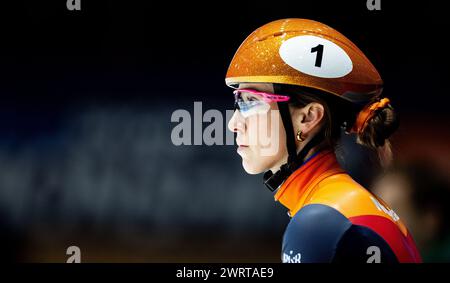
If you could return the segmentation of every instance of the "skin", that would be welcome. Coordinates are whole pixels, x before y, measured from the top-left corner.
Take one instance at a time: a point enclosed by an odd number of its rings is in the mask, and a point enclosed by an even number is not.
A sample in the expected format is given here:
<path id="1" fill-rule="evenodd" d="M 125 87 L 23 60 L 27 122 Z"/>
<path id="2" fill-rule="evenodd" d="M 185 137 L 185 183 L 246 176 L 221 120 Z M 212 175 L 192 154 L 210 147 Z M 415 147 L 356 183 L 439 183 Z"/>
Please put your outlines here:
<path id="1" fill-rule="evenodd" d="M 237 109 L 228 123 L 229 130 L 236 133 L 236 142 L 238 146 L 238 153 L 242 158 L 242 164 L 245 171 L 250 174 L 259 174 L 269 170 L 276 172 L 281 166 L 287 162 L 288 154 L 286 146 L 286 135 L 280 114 L 271 115 L 271 110 L 279 110 L 276 102 L 270 102 L 270 109 L 267 113 L 262 113 L 246 118 L 244 118 Z M 295 129 L 294 135 L 301 129 L 304 142 L 295 141 L 298 153 L 303 147 L 320 129 L 323 123 L 324 117 L 324 108 L 321 104 L 313 102 L 302 108 L 296 108 L 290 107 L 290 111 L 294 129 Z M 244 83 L 239 85 L 239 89 L 252 89 L 270 93 L 274 93 L 273 85 L 268 83 Z M 255 141 L 253 137 L 257 137 L 264 129 L 265 126 L 267 130 L 267 140 L 259 138 Z M 271 152 L 271 154 L 264 154 L 267 144 L 273 145 L 277 145 Z M 306 159 L 317 151 L 317 146 L 307 154 Z M 280 125 L 277 127 L 272 127 L 274 123 Z"/>

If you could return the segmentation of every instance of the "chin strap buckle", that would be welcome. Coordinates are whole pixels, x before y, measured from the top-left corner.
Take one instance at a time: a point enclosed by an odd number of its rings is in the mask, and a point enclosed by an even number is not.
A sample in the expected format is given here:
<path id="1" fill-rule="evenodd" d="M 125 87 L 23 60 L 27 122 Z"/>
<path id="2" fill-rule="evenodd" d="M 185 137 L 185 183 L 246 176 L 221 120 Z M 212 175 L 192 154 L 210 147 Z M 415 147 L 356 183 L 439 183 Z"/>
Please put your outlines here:
<path id="1" fill-rule="evenodd" d="M 289 168 L 288 164 L 283 164 L 278 171 L 274 173 L 270 170 L 265 172 L 263 177 L 264 183 L 268 189 L 272 192 L 273 192 L 278 189 L 292 172 Z"/>

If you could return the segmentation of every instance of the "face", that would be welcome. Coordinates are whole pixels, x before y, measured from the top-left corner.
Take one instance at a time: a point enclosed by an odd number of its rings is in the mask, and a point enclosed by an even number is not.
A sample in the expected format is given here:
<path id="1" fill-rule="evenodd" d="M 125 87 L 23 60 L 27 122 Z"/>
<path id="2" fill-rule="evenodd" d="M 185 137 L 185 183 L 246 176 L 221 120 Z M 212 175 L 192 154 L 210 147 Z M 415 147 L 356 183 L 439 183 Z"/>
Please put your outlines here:
<path id="1" fill-rule="evenodd" d="M 242 158 L 242 164 L 246 172 L 250 174 L 258 174 L 268 170 L 277 171 L 280 166 L 286 162 L 287 158 L 286 141 L 286 137 L 283 124 L 278 109 L 277 102 L 265 102 L 263 98 L 249 93 L 242 92 L 240 98 L 242 112 L 236 109 L 228 125 L 229 130 L 236 133 L 236 142 L 238 146 L 237 152 Z M 256 83 L 252 84 L 240 84 L 238 89 L 250 89 L 263 92 L 273 93 L 273 88 L 272 84 L 268 84 Z M 246 104 L 251 107 L 244 109 Z"/>

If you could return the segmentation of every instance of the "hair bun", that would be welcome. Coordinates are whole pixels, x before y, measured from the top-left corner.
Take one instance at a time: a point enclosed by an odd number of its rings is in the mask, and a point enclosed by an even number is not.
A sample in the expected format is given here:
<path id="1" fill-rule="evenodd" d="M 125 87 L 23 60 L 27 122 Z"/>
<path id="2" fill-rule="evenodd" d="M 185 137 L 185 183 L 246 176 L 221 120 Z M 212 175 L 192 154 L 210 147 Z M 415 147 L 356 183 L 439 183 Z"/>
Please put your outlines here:
<path id="1" fill-rule="evenodd" d="M 357 118 L 356 127 L 360 127 L 357 132 L 358 138 L 358 142 L 364 145 L 374 148 L 384 146 L 385 142 L 397 129 L 399 125 L 398 118 L 388 98 L 384 98 L 379 101 L 371 104 L 360 112 Z M 357 124 L 358 119 L 364 119 L 363 124 Z M 366 115 L 365 117 L 361 117 L 361 115 Z"/>

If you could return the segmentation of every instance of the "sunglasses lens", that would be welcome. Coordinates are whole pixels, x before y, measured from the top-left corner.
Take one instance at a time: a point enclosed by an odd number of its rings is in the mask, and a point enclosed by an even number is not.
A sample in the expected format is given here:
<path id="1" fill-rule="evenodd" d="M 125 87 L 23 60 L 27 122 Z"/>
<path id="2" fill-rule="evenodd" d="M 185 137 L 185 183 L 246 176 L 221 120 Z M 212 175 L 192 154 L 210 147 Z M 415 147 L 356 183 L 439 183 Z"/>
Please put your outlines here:
<path id="1" fill-rule="evenodd" d="M 235 98 L 235 102 L 234 109 L 239 110 L 242 116 L 246 118 L 258 114 L 265 114 L 270 108 L 269 103 L 260 95 L 243 91 L 234 91 Z"/>
<path id="2" fill-rule="evenodd" d="M 253 115 L 267 113 L 267 112 L 270 108 L 269 104 L 262 101 L 236 101 L 235 104 L 235 109 L 239 110 L 242 116 L 246 118 Z"/>

